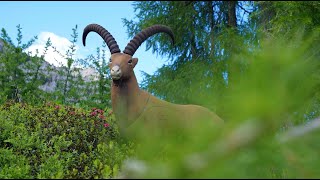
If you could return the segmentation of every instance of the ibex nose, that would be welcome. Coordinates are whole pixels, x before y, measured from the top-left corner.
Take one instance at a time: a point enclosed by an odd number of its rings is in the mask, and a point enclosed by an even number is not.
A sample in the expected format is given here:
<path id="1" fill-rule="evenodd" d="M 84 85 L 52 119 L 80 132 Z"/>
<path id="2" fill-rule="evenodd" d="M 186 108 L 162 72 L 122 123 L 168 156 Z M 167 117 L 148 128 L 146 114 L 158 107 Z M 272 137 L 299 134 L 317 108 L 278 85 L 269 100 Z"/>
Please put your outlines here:
<path id="1" fill-rule="evenodd" d="M 110 73 L 113 80 L 117 80 L 121 78 L 121 73 L 122 75 L 120 67 L 117 65 L 116 65 L 111 68 L 111 72 Z"/>

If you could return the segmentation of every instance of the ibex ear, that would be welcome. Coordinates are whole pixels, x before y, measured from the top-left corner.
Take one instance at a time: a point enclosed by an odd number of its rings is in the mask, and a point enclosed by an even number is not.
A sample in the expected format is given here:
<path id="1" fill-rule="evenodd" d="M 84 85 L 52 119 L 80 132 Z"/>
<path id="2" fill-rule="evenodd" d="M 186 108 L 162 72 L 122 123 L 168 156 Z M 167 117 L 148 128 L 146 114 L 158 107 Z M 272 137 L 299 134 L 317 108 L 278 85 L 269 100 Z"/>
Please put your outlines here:
<path id="1" fill-rule="evenodd" d="M 132 63 L 133 69 L 135 67 L 138 62 L 138 58 L 132 58 Z"/>

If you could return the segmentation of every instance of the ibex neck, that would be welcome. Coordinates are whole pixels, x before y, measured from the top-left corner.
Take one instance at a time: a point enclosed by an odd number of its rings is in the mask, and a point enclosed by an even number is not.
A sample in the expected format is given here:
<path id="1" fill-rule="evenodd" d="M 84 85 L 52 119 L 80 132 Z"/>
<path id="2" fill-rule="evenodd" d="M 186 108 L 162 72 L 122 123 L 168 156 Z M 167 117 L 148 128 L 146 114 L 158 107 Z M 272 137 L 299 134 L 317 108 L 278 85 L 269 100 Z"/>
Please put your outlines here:
<path id="1" fill-rule="evenodd" d="M 120 124 L 120 126 L 125 127 L 127 127 L 135 121 L 138 117 L 146 104 L 146 100 L 145 93 L 143 93 L 140 89 L 137 82 L 135 75 L 132 75 L 130 79 L 123 81 L 116 82 L 112 82 L 111 95 L 112 105 L 113 111 L 115 114 L 117 120 Z"/>

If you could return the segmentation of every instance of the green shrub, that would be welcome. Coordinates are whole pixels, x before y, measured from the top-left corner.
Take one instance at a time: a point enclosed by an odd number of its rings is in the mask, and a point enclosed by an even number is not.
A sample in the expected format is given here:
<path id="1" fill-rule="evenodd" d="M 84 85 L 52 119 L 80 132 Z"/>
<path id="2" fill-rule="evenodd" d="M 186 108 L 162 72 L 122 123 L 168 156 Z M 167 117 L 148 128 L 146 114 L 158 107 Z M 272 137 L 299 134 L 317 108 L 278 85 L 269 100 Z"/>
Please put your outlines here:
<path id="1" fill-rule="evenodd" d="M 27 104 L 13 103 L 7 103 L 0 106 L 0 178 L 89 178 L 111 178 L 117 175 L 122 162 L 132 151 L 132 144 L 121 138 L 116 124 L 112 112 L 108 109 L 103 110 L 94 108 L 90 110 L 75 108 L 51 103 L 47 103 L 40 106 L 32 106 Z"/>
<path id="2" fill-rule="evenodd" d="M 320 133 L 319 94 L 320 90 L 319 31 L 306 38 L 301 38 L 298 32 L 295 39 L 289 40 L 282 38 L 269 39 L 261 42 L 261 47 L 239 53 L 230 58 L 230 66 L 237 68 L 232 81 L 228 81 L 228 87 L 223 97 L 218 99 L 217 106 L 224 107 L 220 114 L 225 121 L 225 126 L 213 128 L 199 118 L 190 128 L 173 127 L 175 119 L 171 119 L 170 124 L 165 129 L 167 133 L 150 132 L 148 128 L 136 123 L 135 133 L 139 134 L 139 140 L 143 143 L 137 143 L 136 157 L 125 162 L 121 172 L 124 176 L 132 178 L 248 178 L 320 178 L 320 173 L 318 169 L 320 157 L 319 144 Z M 203 93 L 203 101 L 214 102 L 216 97 L 213 92 Z M 214 80 L 213 84 L 207 83 L 214 87 Z M 193 97 L 198 98 L 197 93 Z M 183 85 L 178 88 L 185 88 Z"/>

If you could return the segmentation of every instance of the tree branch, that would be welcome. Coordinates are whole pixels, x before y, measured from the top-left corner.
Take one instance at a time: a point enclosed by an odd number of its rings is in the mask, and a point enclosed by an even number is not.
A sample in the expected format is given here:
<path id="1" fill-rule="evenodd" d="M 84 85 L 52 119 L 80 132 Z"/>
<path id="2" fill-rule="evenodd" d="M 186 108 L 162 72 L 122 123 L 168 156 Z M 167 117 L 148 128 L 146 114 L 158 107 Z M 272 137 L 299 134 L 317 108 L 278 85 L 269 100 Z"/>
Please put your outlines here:
<path id="1" fill-rule="evenodd" d="M 240 3 L 237 3 L 238 6 L 245 12 L 249 14 L 253 13 L 251 12 L 250 12 L 241 6 Z"/>
<path id="2" fill-rule="evenodd" d="M 320 117 L 317 118 L 306 124 L 295 127 L 294 127 L 290 129 L 285 133 L 281 135 L 280 134 L 279 140 L 282 144 L 283 143 L 287 142 L 295 138 L 305 135 L 314 131 L 320 128 Z"/>

